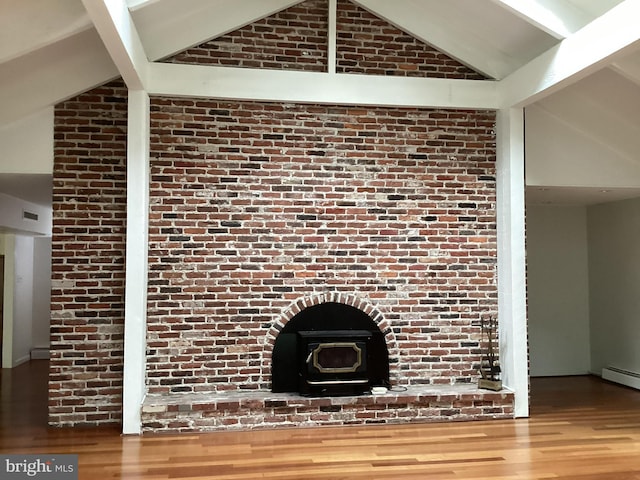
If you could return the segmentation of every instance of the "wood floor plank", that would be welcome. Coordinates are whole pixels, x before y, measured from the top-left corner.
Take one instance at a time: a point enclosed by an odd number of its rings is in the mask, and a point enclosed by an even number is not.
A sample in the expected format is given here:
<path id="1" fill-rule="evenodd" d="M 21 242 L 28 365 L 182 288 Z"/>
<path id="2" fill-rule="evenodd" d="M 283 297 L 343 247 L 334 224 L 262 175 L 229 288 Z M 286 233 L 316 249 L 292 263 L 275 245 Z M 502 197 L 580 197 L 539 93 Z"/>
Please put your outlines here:
<path id="1" fill-rule="evenodd" d="M 33 362 L 21 371 L 3 372 L 0 418 L 0 451 L 7 453 L 57 454 L 74 453 L 79 455 L 79 479 L 192 480 L 247 480 L 252 479 L 291 480 L 409 480 L 431 478 L 445 480 L 510 480 L 519 479 L 610 480 L 640 480 L 640 392 L 604 382 L 592 377 L 532 379 L 532 416 L 528 419 L 457 423 L 352 426 L 168 435 L 123 436 L 114 428 L 59 429 L 46 427 L 46 389 L 33 388 L 39 381 L 46 382 L 46 363 Z M 31 386 L 22 388 L 26 378 Z"/>

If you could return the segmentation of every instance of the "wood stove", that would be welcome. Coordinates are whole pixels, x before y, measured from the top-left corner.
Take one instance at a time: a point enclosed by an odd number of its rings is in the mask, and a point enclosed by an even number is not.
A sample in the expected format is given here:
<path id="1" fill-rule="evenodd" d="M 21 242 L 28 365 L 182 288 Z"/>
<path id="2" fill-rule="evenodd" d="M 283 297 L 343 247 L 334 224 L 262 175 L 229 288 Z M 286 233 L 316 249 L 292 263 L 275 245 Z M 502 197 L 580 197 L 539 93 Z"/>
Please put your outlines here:
<path id="1" fill-rule="evenodd" d="M 370 390 L 370 383 L 368 375 L 368 361 L 369 343 L 372 336 L 371 332 L 364 330 L 334 330 L 332 331 L 298 331 L 298 340 L 299 392 L 304 395 L 348 395 L 361 394 Z"/>
<path id="2" fill-rule="evenodd" d="M 389 387 L 389 357 L 384 335 L 373 320 L 364 312 L 352 306 L 334 302 L 328 302 L 306 308 L 293 317 L 284 327 L 275 341 L 272 359 L 272 391 L 277 392 L 294 392 L 310 396 L 355 395 L 364 393 L 376 386 Z"/>

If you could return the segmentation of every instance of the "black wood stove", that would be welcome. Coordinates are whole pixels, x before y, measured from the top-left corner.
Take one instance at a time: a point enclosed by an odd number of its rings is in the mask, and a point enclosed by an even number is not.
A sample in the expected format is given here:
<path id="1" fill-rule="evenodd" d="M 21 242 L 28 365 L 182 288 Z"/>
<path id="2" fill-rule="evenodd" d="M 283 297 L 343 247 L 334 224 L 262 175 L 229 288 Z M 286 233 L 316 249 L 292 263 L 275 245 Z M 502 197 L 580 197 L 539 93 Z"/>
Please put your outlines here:
<path id="1" fill-rule="evenodd" d="M 368 360 L 369 344 L 372 337 L 371 332 L 364 330 L 335 330 L 331 331 L 298 331 L 298 344 L 299 392 L 304 395 L 349 395 L 360 394 L 370 390 L 370 381 L 368 375 Z"/>
<path id="2" fill-rule="evenodd" d="M 329 302 L 306 308 L 291 319 L 285 326 L 276 339 L 272 357 L 272 391 L 277 392 L 294 392 L 311 396 L 355 395 L 367 392 L 374 386 L 389 386 L 389 357 L 384 335 L 373 320 L 364 312 L 352 306 L 333 302 Z"/>

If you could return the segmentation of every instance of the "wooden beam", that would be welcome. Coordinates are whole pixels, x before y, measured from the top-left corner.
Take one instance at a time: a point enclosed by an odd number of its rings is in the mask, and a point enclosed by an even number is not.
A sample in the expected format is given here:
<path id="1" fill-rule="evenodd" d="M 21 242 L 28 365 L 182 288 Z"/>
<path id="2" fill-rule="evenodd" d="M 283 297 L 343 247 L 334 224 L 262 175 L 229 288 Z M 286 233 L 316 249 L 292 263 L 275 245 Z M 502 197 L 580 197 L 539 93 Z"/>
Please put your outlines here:
<path id="1" fill-rule="evenodd" d="M 117 68 L 130 90 L 143 90 L 147 73 L 148 60 L 134 23 L 124 0 L 83 0 L 84 5 Z"/>
<path id="2" fill-rule="evenodd" d="M 625 1 L 546 52 L 499 82 L 504 107 L 525 106 L 585 77 L 612 62 L 614 58 L 629 52 L 640 45 L 640 30 L 636 21 L 640 16 L 640 3 L 636 0 L 625 0 Z"/>
<path id="3" fill-rule="evenodd" d="M 496 4 L 511 11 L 514 14 L 559 40 L 566 38 L 580 29 L 592 20 L 586 13 L 579 9 L 569 2 L 559 2 L 556 0 L 491 0 Z"/>
<path id="4" fill-rule="evenodd" d="M 495 82 L 487 81 L 456 80 L 344 74 L 256 69 L 153 63 L 149 67 L 148 92 L 153 95 L 192 97 L 204 97 L 224 99 L 285 102 L 395 106 L 418 107 L 495 109 L 499 103 Z"/>

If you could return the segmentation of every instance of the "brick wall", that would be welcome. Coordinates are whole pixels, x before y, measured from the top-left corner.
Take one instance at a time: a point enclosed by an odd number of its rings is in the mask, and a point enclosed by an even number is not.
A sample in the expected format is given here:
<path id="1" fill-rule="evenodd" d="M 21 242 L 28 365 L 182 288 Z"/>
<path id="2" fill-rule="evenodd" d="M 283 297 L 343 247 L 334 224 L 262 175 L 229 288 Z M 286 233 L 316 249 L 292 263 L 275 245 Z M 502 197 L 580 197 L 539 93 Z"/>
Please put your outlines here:
<path id="1" fill-rule="evenodd" d="M 270 380 L 267 333 L 291 305 L 302 298 L 332 292 L 355 295 L 380 310 L 393 329 L 401 353 L 396 378 L 401 384 L 467 382 L 477 375 L 479 314 L 495 308 L 495 229 L 494 114 L 490 112 L 291 105 L 155 98 L 152 102 L 152 160 L 149 317 L 149 393 L 194 392 L 211 390 L 268 388 Z"/>
<path id="2" fill-rule="evenodd" d="M 123 350 L 125 219 L 126 193 L 126 90 L 121 83 L 112 83 L 62 103 L 55 108 L 55 154 L 53 180 L 52 294 L 51 303 L 51 349 L 49 399 L 49 422 L 56 425 L 71 425 L 117 423 L 121 421 Z"/>
<path id="3" fill-rule="evenodd" d="M 147 385 L 152 396 L 174 393 L 261 390 L 269 389 L 271 348 L 277 332 L 297 307 L 322 298 L 345 298 L 379 312 L 393 351 L 392 382 L 406 386 L 468 384 L 477 376 L 480 314 L 496 310 L 495 255 L 494 112 L 230 102 L 196 99 L 153 98 L 152 103 L 152 192 L 150 218 L 148 357 Z M 124 269 L 126 91 L 118 84 L 109 84 L 57 106 L 56 114 L 50 422 L 61 425 L 120 422 Z M 169 61 L 271 68 L 325 70 L 326 1 L 311 0 L 176 57 Z M 339 1 L 339 69 L 344 72 L 475 77 L 473 72 L 423 45 L 346 1 Z M 377 44 L 381 33 L 399 39 L 381 48 Z M 284 52 L 270 51 L 270 45 L 290 42 Z M 496 413 L 466 412 L 465 418 Z M 261 52 L 250 52 L 258 37 Z M 162 428 L 173 428 L 170 418 Z"/>
<path id="4" fill-rule="evenodd" d="M 175 63 L 327 72 L 328 0 L 308 0 L 295 6 L 178 54 L 165 61 Z M 339 0 L 337 13 L 336 73 L 349 73 L 481 80 L 485 77 L 388 23 L 347 0 Z"/>
<path id="5" fill-rule="evenodd" d="M 478 321 L 480 311 L 495 309 L 494 113 L 346 107 L 286 105 L 182 99 L 156 99 L 152 100 L 152 184 L 148 375 L 150 394 L 269 388 L 273 325 L 287 322 L 283 312 L 299 301 L 327 293 L 353 295 L 376 308 L 383 308 L 394 327 L 403 358 L 393 362 L 392 378 L 402 383 L 470 382 L 478 357 Z M 313 70 L 326 70 L 327 0 L 310 0 L 167 60 L 182 63 Z M 338 71 L 368 74 L 408 75 L 479 79 L 483 77 L 346 0 L 338 1 Z"/>
<path id="6" fill-rule="evenodd" d="M 327 58 L 328 4 L 327 0 L 310 0 L 258 21 L 181 53 L 167 60 L 172 63 L 182 63 L 239 67 L 315 71 L 326 71 Z"/>
<path id="7" fill-rule="evenodd" d="M 337 73 L 351 73 L 383 75 L 481 80 L 485 77 L 466 66 L 402 31 L 347 0 L 339 0 L 337 14 Z"/>

